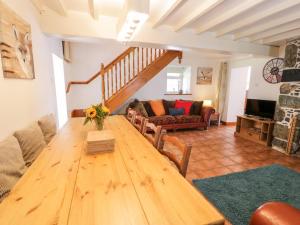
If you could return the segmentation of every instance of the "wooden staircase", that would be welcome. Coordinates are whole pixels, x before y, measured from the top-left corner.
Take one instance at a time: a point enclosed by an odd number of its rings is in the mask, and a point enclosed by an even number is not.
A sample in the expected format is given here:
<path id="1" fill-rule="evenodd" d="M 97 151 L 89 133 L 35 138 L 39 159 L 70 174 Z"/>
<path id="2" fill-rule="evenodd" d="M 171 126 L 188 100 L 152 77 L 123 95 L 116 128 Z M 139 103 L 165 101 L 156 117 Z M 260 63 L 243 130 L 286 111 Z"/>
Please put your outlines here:
<path id="1" fill-rule="evenodd" d="M 91 82 L 99 76 L 102 78 L 102 98 L 104 103 L 112 112 L 119 108 L 127 100 L 165 67 L 177 57 L 178 57 L 180 64 L 182 57 L 182 52 L 180 51 L 151 48 L 134 47 L 130 47 L 105 67 L 102 63 L 101 65 L 101 69 L 87 81 L 72 81 L 68 83 L 67 92 L 69 92 L 72 85 L 77 84 L 87 84 Z"/>

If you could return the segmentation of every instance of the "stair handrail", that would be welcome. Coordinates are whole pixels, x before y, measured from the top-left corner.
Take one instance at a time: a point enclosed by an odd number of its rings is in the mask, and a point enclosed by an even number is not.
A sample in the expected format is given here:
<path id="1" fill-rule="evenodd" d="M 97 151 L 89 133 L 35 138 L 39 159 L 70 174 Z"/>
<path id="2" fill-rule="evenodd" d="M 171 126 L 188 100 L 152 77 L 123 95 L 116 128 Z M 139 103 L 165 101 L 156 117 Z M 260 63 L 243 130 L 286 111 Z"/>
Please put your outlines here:
<path id="1" fill-rule="evenodd" d="M 70 81 L 67 86 L 66 93 L 69 93 L 70 89 L 73 84 L 88 84 L 94 80 L 98 77 L 105 73 L 105 71 L 106 71 L 112 67 L 113 65 L 121 60 L 137 48 L 138 47 L 130 47 L 127 49 L 122 53 L 118 56 L 106 66 L 104 68 L 102 67 L 100 68 L 102 69 L 95 74 L 89 79 L 85 81 Z"/>

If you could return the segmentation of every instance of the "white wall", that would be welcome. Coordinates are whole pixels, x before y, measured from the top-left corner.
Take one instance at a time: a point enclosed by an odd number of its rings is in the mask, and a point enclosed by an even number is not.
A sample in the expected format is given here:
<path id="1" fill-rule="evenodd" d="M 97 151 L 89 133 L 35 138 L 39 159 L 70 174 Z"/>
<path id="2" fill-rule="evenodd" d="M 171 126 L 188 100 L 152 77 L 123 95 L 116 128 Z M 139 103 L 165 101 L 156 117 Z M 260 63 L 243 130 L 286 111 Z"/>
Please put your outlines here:
<path id="1" fill-rule="evenodd" d="M 82 81 L 87 80 L 100 70 L 101 63 L 105 63 L 103 64 L 106 65 L 112 61 L 128 47 L 117 42 L 113 41 L 105 41 L 96 44 L 88 43 L 79 43 L 75 42 L 71 43 L 71 58 L 72 62 L 67 64 L 67 67 L 65 67 L 66 84 L 71 80 L 75 80 Z M 78 109 L 86 108 L 92 104 L 100 102 L 102 94 L 101 89 L 101 79 L 97 78 L 88 85 L 72 85 L 70 91 L 67 95 L 68 111 L 70 111 L 77 108 Z"/>
<path id="2" fill-rule="evenodd" d="M 229 61 L 228 72 L 228 82 L 230 79 L 231 73 L 231 69 L 235 68 L 251 66 L 250 84 L 248 94 L 248 98 L 271 100 L 277 101 L 279 92 L 280 83 L 276 84 L 271 84 L 265 81 L 262 75 L 264 66 L 267 61 L 271 59 L 271 57 L 254 57 L 246 59 Z M 227 88 L 227 93 L 224 113 L 221 120 L 228 122 L 234 122 L 228 116 L 228 103 L 229 93 L 228 95 L 229 88 Z"/>
<path id="3" fill-rule="evenodd" d="M 166 91 L 166 68 L 164 69 L 143 87 L 133 96 L 130 99 L 136 98 L 141 100 L 154 99 L 192 99 L 197 100 L 210 99 L 215 100 L 219 73 L 219 60 L 210 59 L 206 59 L 194 52 L 183 52 L 183 56 L 182 65 L 191 66 L 192 77 L 191 80 L 191 87 L 192 95 L 165 95 Z M 67 78 L 74 80 L 86 80 L 90 78 L 92 74 L 96 73 L 99 69 L 101 62 L 105 65 L 111 61 L 128 47 L 113 41 L 106 41 L 106 42 L 94 44 L 90 43 L 72 43 L 71 46 L 72 62 L 69 66 Z M 68 95 L 68 110 L 70 111 L 75 108 L 85 108 L 92 104 L 99 102 L 101 94 L 101 83 L 100 79 L 97 79 L 88 85 L 73 85 L 69 94 Z M 198 66 L 213 67 L 213 78 L 212 85 L 196 85 L 196 75 Z M 169 65 L 178 65 L 178 59 L 176 59 Z"/>
<path id="4" fill-rule="evenodd" d="M 0 68 L 0 102 L 1 106 L 0 115 L 0 139 L 25 126 L 42 116 L 49 113 L 56 113 L 53 74 L 52 76 L 52 68 L 51 53 L 53 52 L 59 55 L 62 54 L 59 40 L 48 37 L 42 33 L 36 19 L 36 11 L 30 0 L 4 0 L 4 2 L 20 16 L 29 23 L 31 24 L 34 62 L 35 73 L 36 79 L 32 80 L 10 79 L 4 79 L 3 76 L 2 68 Z"/>

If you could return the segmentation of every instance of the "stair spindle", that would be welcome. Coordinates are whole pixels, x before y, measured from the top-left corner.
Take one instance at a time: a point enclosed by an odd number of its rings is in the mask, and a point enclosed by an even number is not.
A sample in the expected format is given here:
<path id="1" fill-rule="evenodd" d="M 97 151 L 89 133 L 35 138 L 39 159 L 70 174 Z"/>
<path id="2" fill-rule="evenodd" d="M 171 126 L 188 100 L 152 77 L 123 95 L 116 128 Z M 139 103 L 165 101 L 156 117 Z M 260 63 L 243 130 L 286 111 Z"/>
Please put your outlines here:
<path id="1" fill-rule="evenodd" d="M 107 70 L 106 75 L 106 82 L 107 96 L 107 100 L 110 96 L 109 90 L 110 92 L 109 87 L 109 73 Z"/>
<path id="2" fill-rule="evenodd" d="M 126 83 L 126 64 L 125 66 L 126 61 L 126 57 L 124 57 L 123 64 L 123 85 L 127 84 Z"/>
<path id="3" fill-rule="evenodd" d="M 133 76 L 132 76 L 134 79 L 135 75 L 135 49 L 133 52 Z"/>
<path id="4" fill-rule="evenodd" d="M 149 48 L 146 48 L 146 66 L 148 66 L 148 52 Z"/>
<path id="5" fill-rule="evenodd" d="M 110 78 L 111 92 L 111 97 L 113 94 L 113 71 L 111 67 L 110 72 Z"/>
<path id="6" fill-rule="evenodd" d="M 115 79 L 114 82 L 115 90 L 115 94 L 117 91 L 117 64 L 115 64 L 114 67 L 114 75 Z"/>
<path id="7" fill-rule="evenodd" d="M 140 70 L 139 71 L 140 65 L 140 57 L 139 48 L 137 48 L 137 56 L 138 54 L 137 63 L 138 61 L 137 66 L 137 74 L 139 74 Z"/>
<path id="8" fill-rule="evenodd" d="M 101 72 L 102 86 L 102 99 L 101 99 L 103 103 L 104 103 L 106 99 L 105 98 L 105 84 L 104 69 L 104 65 L 105 64 L 101 63 Z"/>
<path id="9" fill-rule="evenodd" d="M 142 71 L 144 68 L 144 48 L 141 49 L 142 57 Z"/>
<path id="10" fill-rule="evenodd" d="M 130 69 L 130 54 L 129 52 L 128 59 L 128 80 L 130 81 L 131 80 Z"/>
<path id="11" fill-rule="evenodd" d="M 121 62 L 120 60 L 118 64 L 119 70 L 119 74 L 118 72 L 119 76 L 119 89 L 121 89 L 121 75 L 122 77 L 121 72 Z"/>

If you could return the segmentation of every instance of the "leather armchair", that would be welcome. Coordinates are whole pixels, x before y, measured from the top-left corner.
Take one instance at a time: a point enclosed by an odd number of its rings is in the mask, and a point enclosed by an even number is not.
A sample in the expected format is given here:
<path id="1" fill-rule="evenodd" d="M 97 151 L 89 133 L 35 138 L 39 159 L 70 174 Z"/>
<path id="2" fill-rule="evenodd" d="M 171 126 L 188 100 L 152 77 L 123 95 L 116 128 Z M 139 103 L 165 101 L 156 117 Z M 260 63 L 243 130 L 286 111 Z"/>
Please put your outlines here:
<path id="1" fill-rule="evenodd" d="M 251 218 L 250 225 L 300 225 L 300 210 L 286 203 L 280 202 L 268 202 L 259 207 L 253 214 Z"/>

